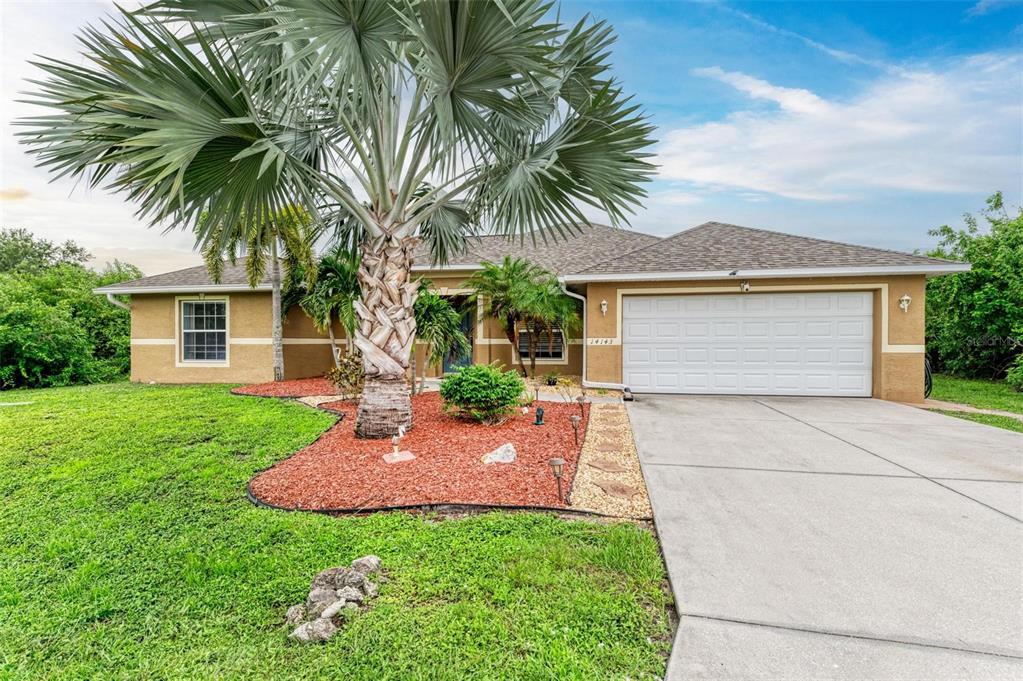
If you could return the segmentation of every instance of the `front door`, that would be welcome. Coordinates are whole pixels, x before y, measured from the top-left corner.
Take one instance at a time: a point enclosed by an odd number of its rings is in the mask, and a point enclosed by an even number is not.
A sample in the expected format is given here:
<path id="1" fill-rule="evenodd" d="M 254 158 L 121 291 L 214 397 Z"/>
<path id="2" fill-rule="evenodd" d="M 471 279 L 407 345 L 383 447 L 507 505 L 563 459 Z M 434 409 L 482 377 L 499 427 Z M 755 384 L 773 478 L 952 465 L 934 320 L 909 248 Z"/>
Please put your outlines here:
<path id="1" fill-rule="evenodd" d="M 445 358 L 443 365 L 443 373 L 446 374 L 454 372 L 463 367 L 472 364 L 473 335 L 476 309 L 474 305 L 469 305 L 463 311 L 461 317 L 461 330 L 465 335 L 469 342 L 469 352 L 464 354 L 450 355 Z M 457 304 L 454 300 L 452 304 Z"/>

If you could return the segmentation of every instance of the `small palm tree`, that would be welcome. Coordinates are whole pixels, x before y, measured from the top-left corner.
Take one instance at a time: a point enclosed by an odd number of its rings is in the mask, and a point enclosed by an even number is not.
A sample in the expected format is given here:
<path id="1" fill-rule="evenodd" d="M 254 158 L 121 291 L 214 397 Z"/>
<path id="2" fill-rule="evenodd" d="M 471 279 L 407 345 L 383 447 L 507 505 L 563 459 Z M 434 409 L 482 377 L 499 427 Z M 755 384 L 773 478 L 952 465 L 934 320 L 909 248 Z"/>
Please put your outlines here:
<path id="1" fill-rule="evenodd" d="M 312 245 L 314 237 L 309 227 L 311 221 L 309 215 L 303 208 L 289 205 L 259 221 L 253 221 L 242 218 L 233 222 L 218 221 L 208 213 L 199 218 L 199 228 L 203 234 L 202 253 L 209 273 L 215 284 L 221 281 L 224 256 L 234 265 L 240 255 L 246 255 L 245 266 L 249 285 L 254 288 L 262 281 L 269 266 L 272 295 L 272 364 L 274 381 L 283 381 L 284 369 L 282 318 L 282 259 L 286 269 L 301 267 L 310 283 L 317 277 Z"/>
<path id="2" fill-rule="evenodd" d="M 575 232 L 587 206 L 604 212 L 615 225 L 640 205 L 654 167 L 648 161 L 652 127 L 609 72 L 608 56 L 615 37 L 609 25 L 588 18 L 564 27 L 547 0 L 458 1 L 454 0 L 163 0 L 83 33 L 81 61 L 42 60 L 35 102 L 51 111 L 27 121 L 26 139 L 43 164 L 59 175 L 85 176 L 90 183 L 124 192 L 153 223 L 195 229 L 199 215 L 206 211 L 214 224 L 262 223 L 284 205 L 300 202 L 336 228 L 338 239 L 361 252 L 354 343 L 363 357 L 367 380 L 356 418 L 356 433 L 363 437 L 384 437 L 411 426 L 411 405 L 406 376 L 416 331 L 413 310 L 418 288 L 410 273 L 415 245 L 424 240 L 438 263 L 463 246 L 479 224 L 507 237 L 544 237 Z"/>
<path id="3" fill-rule="evenodd" d="M 335 318 L 339 321 L 349 343 L 349 351 L 356 351 L 355 346 L 351 344 L 357 322 L 354 305 L 360 294 L 358 279 L 359 257 L 341 245 L 336 245 L 322 256 L 317 264 L 316 281 L 305 292 L 298 301 L 301 308 L 310 318 L 319 331 L 328 333 L 330 340 L 335 366 L 339 366 L 339 352 L 333 328 Z"/>
<path id="4" fill-rule="evenodd" d="M 555 326 L 559 329 L 566 344 L 570 335 L 580 326 L 580 319 L 575 301 L 564 293 L 555 277 L 549 276 L 526 288 L 520 301 L 520 312 L 528 337 L 528 354 L 530 361 L 530 375 L 536 377 L 536 359 L 539 340 L 545 333 L 549 344 L 553 344 Z"/>
<path id="5" fill-rule="evenodd" d="M 469 354 L 473 350 L 461 327 L 462 315 L 449 301 L 429 288 L 429 283 L 420 280 L 420 293 L 414 305 L 414 312 L 419 340 L 426 345 L 426 359 L 420 376 L 419 391 L 423 389 L 427 367 L 442 364 L 447 357 Z M 413 391 L 415 392 L 415 374 L 413 370 Z"/>
<path id="6" fill-rule="evenodd" d="M 525 319 L 524 314 L 531 291 L 541 282 L 550 277 L 547 272 L 523 259 L 506 256 L 500 264 L 486 261 L 481 264 L 481 269 L 474 273 L 466 282 L 466 286 L 474 291 L 469 301 L 483 300 L 483 314 L 499 321 L 508 340 L 512 345 L 513 357 L 517 358 L 523 376 L 528 375 L 519 348 L 521 325 Z"/>

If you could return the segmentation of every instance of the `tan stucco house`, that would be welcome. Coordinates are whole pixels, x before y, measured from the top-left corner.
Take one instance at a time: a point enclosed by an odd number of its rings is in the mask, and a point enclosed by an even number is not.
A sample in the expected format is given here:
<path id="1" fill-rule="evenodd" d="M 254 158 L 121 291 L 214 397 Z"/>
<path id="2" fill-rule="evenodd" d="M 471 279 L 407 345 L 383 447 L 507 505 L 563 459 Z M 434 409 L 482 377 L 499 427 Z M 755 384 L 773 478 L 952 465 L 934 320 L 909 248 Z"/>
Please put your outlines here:
<path id="1" fill-rule="evenodd" d="M 568 293 L 580 301 L 584 331 L 571 338 L 554 337 L 541 343 L 537 371 L 579 375 L 591 387 L 628 387 L 634 392 L 846 396 L 868 396 L 901 401 L 923 400 L 925 278 L 968 270 L 969 264 L 711 222 L 663 238 L 596 225 L 548 242 L 510 242 L 501 237 L 484 237 L 470 244 L 467 252 L 442 267 L 431 266 L 425 251 L 417 259 L 416 273 L 429 278 L 440 293 L 458 300 L 469 293 L 463 283 L 484 260 L 497 261 L 508 254 L 524 258 L 555 272 Z M 260 382 L 272 379 L 269 283 L 249 288 L 242 266 L 226 266 L 220 284 L 213 284 L 203 266 L 99 288 L 96 293 L 131 296 L 131 380 L 146 382 Z M 296 307 L 285 316 L 284 337 L 286 379 L 322 375 L 332 364 L 329 342 Z M 462 361 L 515 363 L 514 350 L 496 322 L 483 318 L 477 307 L 466 311 L 466 329 L 472 340 L 473 356 Z"/>

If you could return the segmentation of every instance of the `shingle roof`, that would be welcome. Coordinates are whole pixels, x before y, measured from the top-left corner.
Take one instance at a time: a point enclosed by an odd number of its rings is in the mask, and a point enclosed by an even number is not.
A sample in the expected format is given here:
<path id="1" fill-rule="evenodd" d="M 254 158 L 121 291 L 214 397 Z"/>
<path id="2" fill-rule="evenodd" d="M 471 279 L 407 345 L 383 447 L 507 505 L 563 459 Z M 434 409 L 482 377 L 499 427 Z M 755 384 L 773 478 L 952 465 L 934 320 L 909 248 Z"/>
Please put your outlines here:
<path id="1" fill-rule="evenodd" d="M 96 289 L 97 292 L 103 292 L 108 289 L 122 290 L 127 289 L 173 288 L 218 286 L 237 288 L 249 288 L 248 276 L 245 270 L 245 258 L 239 258 L 234 265 L 225 261 L 219 284 L 214 284 L 204 264 L 203 265 L 147 277 L 131 281 L 109 285 Z M 269 274 L 268 272 L 260 283 L 260 288 L 270 287 Z"/>
<path id="2" fill-rule="evenodd" d="M 559 238 L 512 240 L 499 236 L 486 236 L 470 242 L 465 254 L 452 258 L 448 268 L 475 267 L 483 260 L 498 261 L 507 255 L 524 258 L 559 275 L 574 275 L 584 280 L 586 275 L 706 272 L 741 270 L 782 270 L 849 267 L 910 267 L 924 265 L 946 266 L 959 264 L 951 261 L 876 248 L 860 246 L 716 222 L 708 222 L 666 238 L 600 225 L 592 225 Z M 159 289 L 187 290 L 214 286 L 204 265 L 95 289 L 100 293 L 111 291 L 126 292 Z M 234 265 L 225 263 L 219 288 L 249 288 L 243 258 Z M 416 265 L 429 270 L 431 259 L 425 246 L 420 244 L 415 256 Z M 267 288 L 270 282 L 265 277 L 259 288 Z"/>
<path id="3" fill-rule="evenodd" d="M 949 265 L 951 261 L 889 250 L 854 245 L 716 222 L 708 222 L 663 239 L 656 243 L 606 260 L 581 270 L 576 274 L 612 274 L 666 272 L 712 272 L 717 271 L 825 268 L 844 267 L 889 267 L 929 265 Z"/>
<path id="4" fill-rule="evenodd" d="M 566 274 L 580 271 L 606 259 L 612 254 L 628 252 L 660 242 L 662 238 L 639 232 L 597 224 L 580 226 L 577 231 L 566 231 L 563 236 L 548 235 L 546 243 L 539 235 L 534 239 L 528 237 L 510 240 L 503 236 L 483 236 L 469 243 L 465 254 L 452 257 L 446 267 L 455 268 L 460 266 L 475 267 L 482 261 L 498 262 L 507 255 L 525 259 L 556 274 Z M 425 244 L 421 244 L 415 254 L 415 262 L 418 267 L 429 268 L 432 258 Z"/>

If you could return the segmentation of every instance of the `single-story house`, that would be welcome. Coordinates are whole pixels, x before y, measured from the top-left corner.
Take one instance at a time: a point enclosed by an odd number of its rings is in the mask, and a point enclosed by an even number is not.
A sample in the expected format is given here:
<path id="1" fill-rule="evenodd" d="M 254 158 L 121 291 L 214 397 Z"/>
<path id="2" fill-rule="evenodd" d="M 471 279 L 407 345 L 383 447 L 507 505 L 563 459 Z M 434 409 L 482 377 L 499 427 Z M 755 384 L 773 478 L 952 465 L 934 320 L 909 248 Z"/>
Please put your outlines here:
<path id="1" fill-rule="evenodd" d="M 584 330 L 573 337 L 541 340 L 537 371 L 577 375 L 590 387 L 629 387 L 633 392 L 845 396 L 868 396 L 901 401 L 923 400 L 925 278 L 969 270 L 968 264 L 709 221 L 666 238 L 596 225 L 558 239 L 519 242 L 492 235 L 471 243 L 466 253 L 443 266 L 431 266 L 427 252 L 417 257 L 416 273 L 431 280 L 435 289 L 458 302 L 470 293 L 464 282 L 485 260 L 497 261 L 509 254 L 527 259 L 557 274 L 566 291 L 580 301 Z M 225 267 L 221 282 L 215 285 L 202 266 L 98 288 L 96 293 L 131 296 L 131 379 L 143 382 L 258 382 L 272 380 L 269 282 L 250 289 L 241 265 Z M 329 342 L 296 307 L 284 319 L 285 378 L 322 375 L 332 364 Z M 516 364 L 514 350 L 496 321 L 482 318 L 479 306 L 466 310 L 466 330 L 472 341 L 472 357 L 452 358 L 445 371 L 466 362 Z"/>

